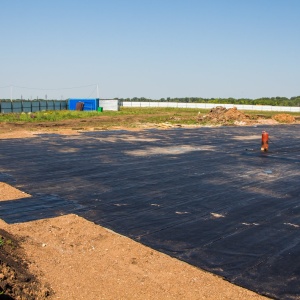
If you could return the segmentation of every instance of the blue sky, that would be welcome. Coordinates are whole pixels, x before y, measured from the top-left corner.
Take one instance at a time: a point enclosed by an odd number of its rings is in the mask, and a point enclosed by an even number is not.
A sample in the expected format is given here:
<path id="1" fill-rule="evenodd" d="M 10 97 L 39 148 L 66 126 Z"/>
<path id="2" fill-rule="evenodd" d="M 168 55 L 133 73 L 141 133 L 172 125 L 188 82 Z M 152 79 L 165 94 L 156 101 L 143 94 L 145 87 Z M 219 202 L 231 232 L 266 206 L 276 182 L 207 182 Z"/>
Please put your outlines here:
<path id="1" fill-rule="evenodd" d="M 129 97 L 144 97 L 156 99 L 170 97 L 199 97 L 210 98 L 217 97 L 252 98 L 282 96 L 290 97 L 300 95 L 299 73 L 300 67 L 300 0 L 294 0 L 97 0 L 0 0 L 0 98 L 10 98 L 11 92 L 14 98 L 43 98 L 47 94 L 47 98 L 96 97 L 96 85 L 98 84 L 100 98 Z"/>

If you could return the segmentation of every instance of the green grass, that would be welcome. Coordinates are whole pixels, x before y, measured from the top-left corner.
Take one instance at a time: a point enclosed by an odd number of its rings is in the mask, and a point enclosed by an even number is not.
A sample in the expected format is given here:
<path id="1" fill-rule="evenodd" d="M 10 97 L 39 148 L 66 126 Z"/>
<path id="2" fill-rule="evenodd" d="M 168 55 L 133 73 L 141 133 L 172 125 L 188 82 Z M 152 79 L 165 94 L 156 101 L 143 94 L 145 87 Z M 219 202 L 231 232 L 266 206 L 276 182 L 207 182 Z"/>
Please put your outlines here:
<path id="1" fill-rule="evenodd" d="M 92 116 L 99 115 L 99 113 L 97 112 L 87 112 L 67 111 L 41 111 L 43 112 L 27 113 L 19 113 L 1 114 L 0 117 L 0 122 L 34 122 L 53 121 L 57 121 L 69 119 L 74 119 L 87 118 Z"/>
<path id="2" fill-rule="evenodd" d="M 295 117 L 300 116 L 300 113 L 296 112 L 286 112 L 270 111 L 243 111 L 245 114 L 252 115 L 260 116 L 266 118 L 272 118 L 272 116 L 279 114 L 286 114 L 293 115 Z"/>
<path id="3" fill-rule="evenodd" d="M 125 116 L 123 115 L 132 116 L 144 116 L 147 120 L 147 116 L 155 115 L 159 114 L 160 116 L 156 116 L 151 119 L 150 117 L 149 121 L 165 121 L 165 117 L 160 115 L 164 115 L 166 116 L 172 115 L 181 116 L 182 114 L 191 116 L 196 115 L 199 111 L 199 109 L 189 109 L 167 108 L 126 108 L 122 107 L 120 111 L 89 112 L 79 111 L 71 111 L 67 110 L 63 111 L 45 111 L 30 113 L 20 113 L 0 114 L 0 122 L 38 122 L 57 121 L 73 119 L 87 119 L 91 117 L 100 116 Z"/>
<path id="4" fill-rule="evenodd" d="M 116 117 L 107 122 L 110 123 L 114 123 L 116 126 L 120 120 L 124 123 L 130 123 L 131 119 L 137 121 L 144 123 L 161 123 L 168 122 L 172 124 L 197 124 L 197 117 L 198 113 L 205 114 L 209 112 L 209 109 L 181 108 L 158 108 L 152 107 L 140 108 L 122 107 L 120 111 L 87 112 L 77 111 L 44 111 L 32 113 L 22 113 L 0 114 L 0 122 L 28 123 L 43 122 L 48 122 L 50 121 L 55 122 L 74 119 L 90 119 L 91 117 L 100 116 Z M 281 113 L 273 111 L 272 112 L 262 111 L 244 111 L 245 114 L 263 116 L 270 119 L 273 115 Z M 300 113 L 292 113 L 286 112 L 292 115 L 300 117 Z M 129 118 L 122 118 L 127 116 Z"/>

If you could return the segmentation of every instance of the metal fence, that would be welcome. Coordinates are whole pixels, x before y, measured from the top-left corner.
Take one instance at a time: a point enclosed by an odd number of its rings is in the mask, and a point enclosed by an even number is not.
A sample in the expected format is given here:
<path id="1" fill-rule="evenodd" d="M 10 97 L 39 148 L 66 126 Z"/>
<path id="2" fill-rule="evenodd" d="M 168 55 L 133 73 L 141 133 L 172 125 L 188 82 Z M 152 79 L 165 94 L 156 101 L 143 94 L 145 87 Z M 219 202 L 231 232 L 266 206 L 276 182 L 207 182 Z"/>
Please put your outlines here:
<path id="1" fill-rule="evenodd" d="M 265 111 L 272 111 L 293 112 L 300 112 L 300 107 L 281 106 L 259 105 L 243 105 L 225 104 L 203 103 L 191 103 L 169 102 L 155 102 L 157 101 L 149 102 L 145 102 L 123 101 L 121 106 L 128 107 L 159 107 L 182 108 L 190 108 L 207 109 L 211 109 L 217 106 L 222 106 L 228 109 L 235 107 L 240 110 L 244 110 Z"/>
<path id="2" fill-rule="evenodd" d="M 13 101 L 1 101 L 0 99 L 0 112 L 3 113 L 11 113 L 32 112 L 42 111 L 59 110 L 64 110 L 68 108 L 68 101 L 66 100 L 50 100 L 30 101 L 26 100 L 22 101 L 21 100 Z"/>
<path id="3" fill-rule="evenodd" d="M 107 99 L 100 99 L 99 105 L 105 110 L 119 110 L 120 106 L 127 107 L 157 107 L 188 108 L 209 109 L 213 108 L 217 106 L 222 106 L 226 108 L 231 108 L 235 107 L 240 110 L 268 111 L 296 112 L 300 112 L 300 107 L 281 106 L 259 105 L 243 105 L 225 104 L 203 103 L 191 103 L 169 102 L 143 102 L 123 101 Z M 0 113 L 10 113 L 33 112 L 41 111 L 58 110 L 64 110 L 68 109 L 68 100 L 50 100 L 30 101 L 26 100 L 6 101 L 8 100 L 2 101 L 0 99 Z"/>

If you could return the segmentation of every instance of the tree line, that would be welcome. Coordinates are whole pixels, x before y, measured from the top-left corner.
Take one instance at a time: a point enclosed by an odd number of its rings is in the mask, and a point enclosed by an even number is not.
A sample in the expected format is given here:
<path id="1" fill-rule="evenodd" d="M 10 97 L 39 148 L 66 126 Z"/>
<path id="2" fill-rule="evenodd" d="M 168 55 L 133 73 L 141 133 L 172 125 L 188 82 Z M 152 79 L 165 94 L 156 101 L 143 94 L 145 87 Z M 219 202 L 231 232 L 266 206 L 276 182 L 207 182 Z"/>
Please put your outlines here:
<path id="1" fill-rule="evenodd" d="M 158 100 L 156 99 L 151 99 L 143 97 L 123 98 L 118 99 L 122 101 L 143 102 L 169 102 L 192 103 L 212 103 L 227 104 L 231 104 L 260 105 L 283 106 L 300 106 L 300 95 L 295 97 L 288 98 L 284 97 L 269 97 L 271 98 L 265 97 L 256 99 L 242 98 L 237 99 L 233 98 L 207 98 L 195 97 L 173 98 L 162 98 Z"/>

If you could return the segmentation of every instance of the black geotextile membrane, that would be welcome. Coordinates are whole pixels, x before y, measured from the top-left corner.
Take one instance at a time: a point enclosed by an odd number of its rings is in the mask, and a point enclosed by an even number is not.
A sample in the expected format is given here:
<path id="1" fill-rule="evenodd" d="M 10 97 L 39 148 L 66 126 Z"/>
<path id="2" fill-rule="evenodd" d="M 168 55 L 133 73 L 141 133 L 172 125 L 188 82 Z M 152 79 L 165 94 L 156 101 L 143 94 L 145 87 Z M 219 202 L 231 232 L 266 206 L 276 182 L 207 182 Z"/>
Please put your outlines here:
<path id="1" fill-rule="evenodd" d="M 84 132 L 79 135 L 69 136 L 54 134 L 43 134 L 33 138 L 0 140 L 0 181 L 6 182 L 33 196 L 19 200 L 0 202 L 0 218 L 10 223 L 21 222 L 71 213 L 75 213 L 153 248 L 221 276 L 232 282 L 267 296 L 280 299 L 300 299 L 300 185 L 300 125 L 281 125 L 280 126 L 230 127 L 164 130 Z M 262 130 L 267 130 L 270 136 L 269 153 L 260 152 Z"/>

